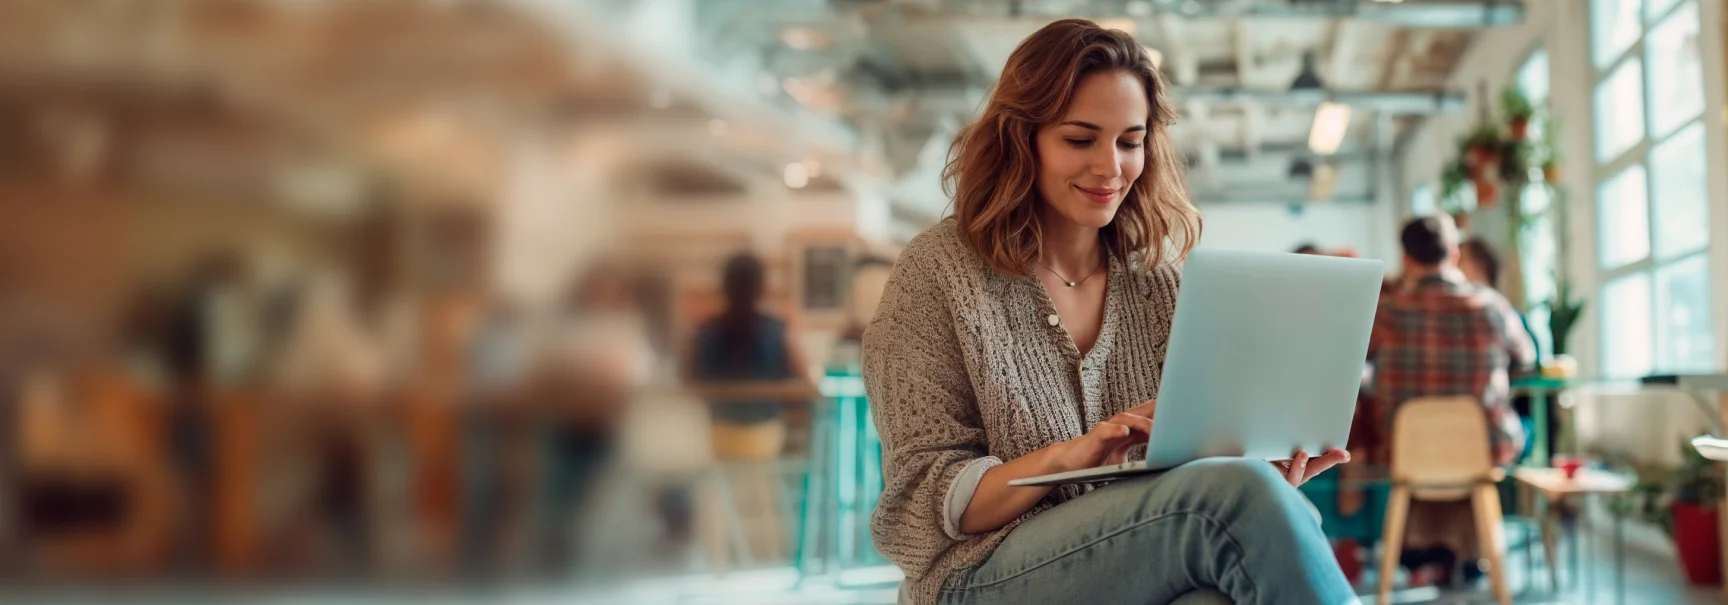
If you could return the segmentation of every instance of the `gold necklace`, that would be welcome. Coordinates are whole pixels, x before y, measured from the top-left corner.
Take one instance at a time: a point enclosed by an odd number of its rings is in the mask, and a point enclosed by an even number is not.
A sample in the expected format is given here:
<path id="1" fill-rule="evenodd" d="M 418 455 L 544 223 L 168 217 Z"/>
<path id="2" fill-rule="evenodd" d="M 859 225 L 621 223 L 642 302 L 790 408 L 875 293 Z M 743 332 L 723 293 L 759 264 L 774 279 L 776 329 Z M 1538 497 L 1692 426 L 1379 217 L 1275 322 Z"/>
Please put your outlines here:
<path id="1" fill-rule="evenodd" d="M 1097 273 L 1100 267 L 1095 267 L 1093 271 L 1077 282 L 1069 279 L 1047 266 L 1035 260 L 1035 264 L 1043 268 L 1062 280 L 1065 285 L 1072 288 L 1084 283 Z"/>

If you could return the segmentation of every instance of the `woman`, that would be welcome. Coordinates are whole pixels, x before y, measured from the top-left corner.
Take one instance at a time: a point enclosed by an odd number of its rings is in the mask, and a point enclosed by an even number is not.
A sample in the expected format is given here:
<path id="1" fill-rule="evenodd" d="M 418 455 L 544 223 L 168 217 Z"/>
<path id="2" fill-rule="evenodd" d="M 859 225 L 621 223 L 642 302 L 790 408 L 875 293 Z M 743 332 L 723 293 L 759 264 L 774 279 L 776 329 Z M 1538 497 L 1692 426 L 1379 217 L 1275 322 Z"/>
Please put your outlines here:
<path id="1" fill-rule="evenodd" d="M 1180 273 L 1176 266 L 1201 231 L 1167 131 L 1175 116 L 1163 82 L 1142 46 L 1127 34 L 1081 20 L 1063 20 L 1037 31 L 1015 50 L 980 118 L 959 134 L 945 174 L 956 214 L 911 241 L 896 268 L 864 341 L 864 375 L 883 445 L 885 488 L 872 524 L 875 545 L 906 572 L 903 596 L 916 603 L 1165 603 L 1191 592 L 1216 588 L 1238 603 L 1345 603 L 1355 599 L 1304 499 L 1292 487 L 1349 458 L 1341 449 L 1314 458 L 1302 452 L 1281 469 L 1262 461 L 1217 458 L 1106 486 L 1009 487 L 1008 480 L 1125 461 L 1148 437 Z"/>
<path id="2" fill-rule="evenodd" d="M 693 385 L 735 382 L 787 382 L 807 379 L 804 361 L 785 322 L 759 309 L 765 285 L 764 265 L 754 256 L 744 252 L 729 259 L 722 270 L 721 283 L 726 306 L 718 315 L 702 324 L 696 333 L 688 373 Z M 766 397 L 741 400 L 715 401 L 711 407 L 713 419 L 712 432 L 714 452 L 722 461 L 763 462 L 779 459 L 787 441 L 784 403 Z M 775 479 L 768 467 L 746 464 L 730 474 L 737 507 L 749 522 L 749 543 L 754 556 L 771 559 L 783 556 L 785 546 L 791 543 L 780 528 L 785 527 L 775 500 Z"/>
<path id="3" fill-rule="evenodd" d="M 702 324 L 695 335 L 688 372 L 691 381 L 697 383 L 749 382 L 777 382 L 807 377 L 804 363 L 785 322 L 764 313 L 759 308 L 765 284 L 764 269 L 760 260 L 749 254 L 738 254 L 729 259 L 723 269 L 721 278 L 725 307 L 718 315 Z M 716 402 L 713 408 L 716 455 L 728 460 L 762 461 L 778 457 L 785 443 L 784 404 L 778 400 Z"/>
<path id="4" fill-rule="evenodd" d="M 540 562 L 550 572 L 567 571 L 580 553 L 570 541 L 586 522 L 604 476 L 617 457 L 618 437 L 630 397 L 649 382 L 654 362 L 625 268 L 603 261 L 590 266 L 567 295 L 554 342 L 537 379 L 536 395 L 546 407 L 548 426 Z"/>

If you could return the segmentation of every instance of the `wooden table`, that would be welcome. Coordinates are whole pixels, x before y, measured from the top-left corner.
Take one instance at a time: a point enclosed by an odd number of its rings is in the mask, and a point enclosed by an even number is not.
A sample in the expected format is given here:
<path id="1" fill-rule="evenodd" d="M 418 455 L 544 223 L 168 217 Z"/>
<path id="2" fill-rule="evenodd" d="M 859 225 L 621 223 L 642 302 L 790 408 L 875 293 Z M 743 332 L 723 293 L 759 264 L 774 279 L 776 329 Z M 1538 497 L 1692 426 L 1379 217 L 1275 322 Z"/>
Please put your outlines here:
<path id="1" fill-rule="evenodd" d="M 1558 502 L 1574 496 L 1583 497 L 1622 494 L 1633 486 L 1632 478 L 1594 469 L 1580 468 L 1573 478 L 1566 478 L 1560 469 L 1527 467 L 1516 469 L 1513 474 L 1516 480 L 1541 493 L 1548 502 Z M 1614 527 L 1616 603 L 1624 603 L 1624 558 L 1623 517 L 1616 515 Z M 1571 543 L 1574 580 L 1580 579 L 1579 568 L 1578 535 L 1573 535 Z M 1542 523 L 1545 544 L 1551 544 L 1550 523 L 1556 520 L 1551 506 Z M 1558 590 L 1558 582 L 1554 563 L 1553 546 L 1547 548 L 1551 587 Z M 1580 513 L 1580 520 L 1587 519 L 1587 513 Z M 1586 584 L 1587 591 L 1594 585 Z"/>

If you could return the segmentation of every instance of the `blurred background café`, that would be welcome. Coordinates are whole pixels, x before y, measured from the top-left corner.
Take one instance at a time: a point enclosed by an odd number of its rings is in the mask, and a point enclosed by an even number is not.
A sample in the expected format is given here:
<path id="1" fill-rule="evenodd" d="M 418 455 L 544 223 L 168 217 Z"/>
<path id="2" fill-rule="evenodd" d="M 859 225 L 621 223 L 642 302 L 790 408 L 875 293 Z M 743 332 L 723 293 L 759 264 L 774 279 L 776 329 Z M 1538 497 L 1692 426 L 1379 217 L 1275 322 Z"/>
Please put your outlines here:
<path id="1" fill-rule="evenodd" d="M 1513 303 L 1533 352 L 1502 386 L 1507 418 L 1528 436 L 1490 480 L 1502 504 L 1433 528 L 1503 527 L 1500 546 L 1444 558 L 1386 538 L 1407 531 L 1394 499 L 1407 477 L 1390 471 L 1396 408 L 1367 364 L 1350 446 L 1358 461 L 1304 486 L 1364 602 L 1506 602 L 1723 603 L 1723 445 L 1728 359 L 1728 58 L 1724 0 L 0 0 L 0 602 L 479 602 L 493 598 L 584 603 L 895 603 L 901 573 L 871 547 L 869 519 L 881 489 L 880 446 L 859 375 L 858 344 L 902 245 L 951 211 L 939 177 L 955 133 L 973 117 L 1015 45 L 1050 20 L 1080 16 L 1135 35 L 1158 61 L 1182 115 L 1173 130 L 1205 226 L 1201 246 L 1384 259 L 1395 291 L 1408 220 L 1444 216 L 1464 242 L 1461 270 Z"/>

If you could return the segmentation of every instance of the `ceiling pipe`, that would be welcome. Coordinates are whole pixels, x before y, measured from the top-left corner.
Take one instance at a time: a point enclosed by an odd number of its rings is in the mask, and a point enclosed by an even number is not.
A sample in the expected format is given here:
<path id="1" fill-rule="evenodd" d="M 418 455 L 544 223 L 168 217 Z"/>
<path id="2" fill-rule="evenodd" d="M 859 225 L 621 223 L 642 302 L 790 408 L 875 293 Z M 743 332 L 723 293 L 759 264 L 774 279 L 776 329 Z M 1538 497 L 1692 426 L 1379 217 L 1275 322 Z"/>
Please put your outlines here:
<path id="1" fill-rule="evenodd" d="M 1300 109 L 1315 109 L 1327 101 L 1349 105 L 1357 109 L 1388 113 L 1394 115 L 1425 115 L 1462 113 L 1467 107 L 1467 97 L 1462 93 L 1446 91 L 1425 92 L 1333 91 L 1317 89 L 1288 90 L 1190 86 L 1172 88 L 1172 95 L 1183 100 L 1197 100 L 1208 103 L 1256 102 L 1265 106 Z"/>
<path id="2" fill-rule="evenodd" d="M 1524 0 L 1447 0 L 1396 2 L 1373 2 L 1366 0 L 1121 0 L 1088 3 L 1089 10 L 1074 11 L 1071 5 L 1060 3 L 1036 3 L 965 0 L 921 0 L 915 4 L 921 9 L 907 16 L 914 18 L 954 18 L 1054 19 L 1067 17 L 1108 18 L 1171 15 L 1193 19 L 1247 18 L 1266 19 L 1292 18 L 1323 19 L 1352 18 L 1417 29 L 1457 29 L 1516 25 L 1523 23 L 1527 12 Z"/>

